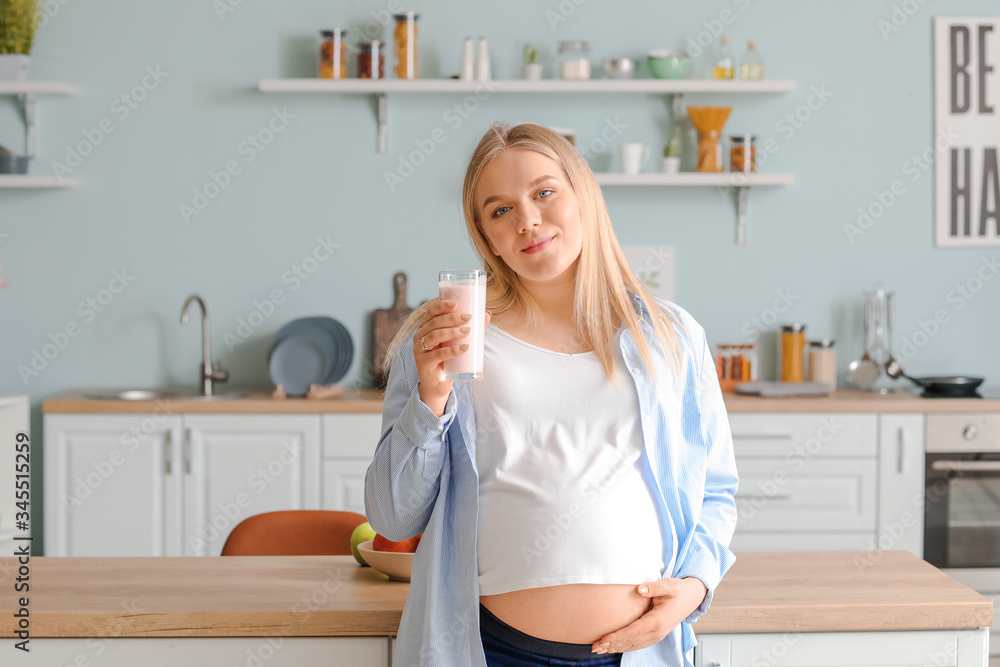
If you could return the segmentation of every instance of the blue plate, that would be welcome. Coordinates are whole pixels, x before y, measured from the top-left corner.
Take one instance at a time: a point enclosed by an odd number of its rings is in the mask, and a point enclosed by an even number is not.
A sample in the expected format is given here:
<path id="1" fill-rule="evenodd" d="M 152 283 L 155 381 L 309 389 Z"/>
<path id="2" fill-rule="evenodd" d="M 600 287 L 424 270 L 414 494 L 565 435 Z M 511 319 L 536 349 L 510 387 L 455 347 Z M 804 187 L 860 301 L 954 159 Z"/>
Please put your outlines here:
<path id="1" fill-rule="evenodd" d="M 343 324 L 331 317 L 321 316 L 312 319 L 321 323 L 330 333 L 335 343 L 336 353 L 334 358 L 333 369 L 328 377 L 327 384 L 334 384 L 343 378 L 348 371 L 353 360 L 354 348 L 353 341 L 347 329 Z"/>
<path id="2" fill-rule="evenodd" d="M 281 384 L 284 392 L 290 395 L 306 395 L 311 384 L 323 384 L 332 369 L 333 357 L 328 351 L 329 341 L 320 336 L 309 333 L 302 334 L 285 337 L 276 344 L 269 355 L 268 362 L 269 370 L 272 380 L 276 385 Z"/>

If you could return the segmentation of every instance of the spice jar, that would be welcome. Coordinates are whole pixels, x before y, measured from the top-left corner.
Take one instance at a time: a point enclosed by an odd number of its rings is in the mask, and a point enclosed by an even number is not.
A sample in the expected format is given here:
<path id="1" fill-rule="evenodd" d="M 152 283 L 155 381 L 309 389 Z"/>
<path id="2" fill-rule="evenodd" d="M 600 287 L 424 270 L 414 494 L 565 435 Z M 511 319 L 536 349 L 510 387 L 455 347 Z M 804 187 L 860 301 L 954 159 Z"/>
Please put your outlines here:
<path id="1" fill-rule="evenodd" d="M 329 79 L 347 79 L 347 45 L 343 38 L 343 30 L 339 28 L 321 31 L 320 59 L 319 64 L 319 77 Z"/>
<path id="2" fill-rule="evenodd" d="M 831 390 L 836 389 L 836 357 L 833 340 L 829 339 L 809 340 L 808 381 L 830 384 Z"/>
<path id="3" fill-rule="evenodd" d="M 589 44 L 585 41 L 572 40 L 558 42 L 560 79 L 589 79 L 591 75 L 591 70 L 589 56 Z"/>
<path id="4" fill-rule="evenodd" d="M 395 57 L 395 71 L 397 79 L 418 79 L 418 71 L 416 38 L 418 33 L 417 20 L 419 16 L 413 12 L 393 15 L 396 22 L 393 34 Z"/>
<path id="5" fill-rule="evenodd" d="M 371 42 L 363 42 L 359 44 L 358 61 L 358 78 L 369 79 L 380 79 L 384 78 L 384 51 L 382 43 L 376 39 Z"/>
<path id="6" fill-rule="evenodd" d="M 805 346 L 805 325 L 800 323 L 783 325 L 780 339 L 781 353 L 781 366 L 780 381 L 785 382 L 803 382 L 803 369 Z"/>
<path id="7" fill-rule="evenodd" d="M 730 381 L 741 382 L 753 382 L 757 380 L 757 343 L 719 344 L 717 347 L 715 358 L 717 372 L 720 382 Z"/>
<path id="8" fill-rule="evenodd" d="M 756 172 L 756 154 L 755 141 L 756 137 L 753 135 L 732 135 L 730 138 L 730 172 Z"/>

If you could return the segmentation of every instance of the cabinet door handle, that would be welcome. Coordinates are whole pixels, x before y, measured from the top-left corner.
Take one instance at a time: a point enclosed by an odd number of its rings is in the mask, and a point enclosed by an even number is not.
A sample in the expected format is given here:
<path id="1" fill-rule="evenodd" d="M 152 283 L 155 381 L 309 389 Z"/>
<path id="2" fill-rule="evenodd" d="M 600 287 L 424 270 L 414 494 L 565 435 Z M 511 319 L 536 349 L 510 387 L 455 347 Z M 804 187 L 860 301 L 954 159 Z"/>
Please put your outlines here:
<path id="1" fill-rule="evenodd" d="M 791 433 L 753 433 L 741 434 L 735 433 L 731 435 L 735 439 L 790 439 L 793 437 Z"/>
<path id="2" fill-rule="evenodd" d="M 901 426 L 897 431 L 897 472 L 901 475 L 904 471 L 904 460 L 905 438 L 905 430 Z"/>
<path id="3" fill-rule="evenodd" d="M 960 460 L 938 460 L 931 463 L 931 469 L 938 471 L 957 471 L 980 472 L 1000 472 L 1000 461 Z"/>
<path id="4" fill-rule="evenodd" d="M 768 500 L 790 500 L 793 494 L 789 491 L 780 491 L 769 495 L 765 495 L 764 498 Z M 755 494 L 747 493 L 736 493 L 734 497 L 737 498 L 751 498 L 755 497 Z"/>
<path id="5" fill-rule="evenodd" d="M 165 433 L 164 449 L 165 455 L 165 475 L 172 475 L 172 453 L 173 447 L 172 430 L 167 430 Z"/>
<path id="6" fill-rule="evenodd" d="M 185 473 L 191 473 L 191 451 L 192 429 L 188 428 L 186 431 L 186 436 L 183 445 L 183 449 L 184 469 Z"/>

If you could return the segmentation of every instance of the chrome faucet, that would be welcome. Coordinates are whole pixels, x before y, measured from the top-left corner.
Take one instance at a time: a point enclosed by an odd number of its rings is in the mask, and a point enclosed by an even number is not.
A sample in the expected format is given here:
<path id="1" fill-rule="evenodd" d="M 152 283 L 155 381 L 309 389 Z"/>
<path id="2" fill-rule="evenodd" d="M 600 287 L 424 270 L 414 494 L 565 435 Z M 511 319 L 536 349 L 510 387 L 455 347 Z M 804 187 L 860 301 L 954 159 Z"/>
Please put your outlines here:
<path id="1" fill-rule="evenodd" d="M 219 363 L 213 366 L 211 361 L 210 344 L 210 330 L 209 319 L 206 307 L 202 299 L 196 295 L 191 295 L 185 302 L 182 310 L 181 319 L 182 324 L 187 324 L 189 306 L 193 301 L 198 303 L 202 311 L 203 335 L 203 360 L 200 367 L 200 392 L 207 397 L 213 395 L 213 381 L 224 382 L 228 380 L 228 371 L 224 370 Z"/>

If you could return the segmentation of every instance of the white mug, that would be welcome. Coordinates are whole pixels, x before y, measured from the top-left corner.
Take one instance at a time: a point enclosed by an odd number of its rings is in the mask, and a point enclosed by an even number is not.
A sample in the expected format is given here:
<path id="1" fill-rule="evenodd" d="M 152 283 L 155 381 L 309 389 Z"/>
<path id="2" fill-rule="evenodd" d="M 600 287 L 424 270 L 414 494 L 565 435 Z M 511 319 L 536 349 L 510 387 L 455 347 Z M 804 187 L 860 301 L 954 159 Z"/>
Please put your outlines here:
<path id="1" fill-rule="evenodd" d="M 650 148 L 641 143 L 623 143 L 619 145 L 619 153 L 622 172 L 626 174 L 639 174 L 648 162 L 651 156 Z"/>

